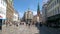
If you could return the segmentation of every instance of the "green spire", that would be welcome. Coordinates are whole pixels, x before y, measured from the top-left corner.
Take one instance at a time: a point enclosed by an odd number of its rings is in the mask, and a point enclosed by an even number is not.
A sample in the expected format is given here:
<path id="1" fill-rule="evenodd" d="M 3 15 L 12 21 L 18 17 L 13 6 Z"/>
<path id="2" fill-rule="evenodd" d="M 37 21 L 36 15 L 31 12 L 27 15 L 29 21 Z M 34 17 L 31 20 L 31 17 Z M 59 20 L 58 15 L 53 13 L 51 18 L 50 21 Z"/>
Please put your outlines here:
<path id="1" fill-rule="evenodd" d="M 40 16 L 40 8 L 39 3 L 38 1 L 37 11 L 37 15 Z"/>
<path id="2" fill-rule="evenodd" d="M 38 1 L 38 6 L 37 11 L 40 11 L 40 8 L 39 3 Z"/>

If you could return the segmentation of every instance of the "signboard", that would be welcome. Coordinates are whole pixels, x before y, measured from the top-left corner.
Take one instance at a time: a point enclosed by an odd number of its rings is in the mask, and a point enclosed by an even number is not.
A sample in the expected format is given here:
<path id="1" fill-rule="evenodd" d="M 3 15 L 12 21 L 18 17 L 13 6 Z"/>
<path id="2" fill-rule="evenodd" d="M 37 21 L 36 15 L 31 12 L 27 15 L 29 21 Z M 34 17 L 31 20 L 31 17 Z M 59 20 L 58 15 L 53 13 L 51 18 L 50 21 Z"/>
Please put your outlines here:
<path id="1" fill-rule="evenodd" d="M 0 8 L 0 19 L 6 19 L 6 9 L 1 7 Z"/>

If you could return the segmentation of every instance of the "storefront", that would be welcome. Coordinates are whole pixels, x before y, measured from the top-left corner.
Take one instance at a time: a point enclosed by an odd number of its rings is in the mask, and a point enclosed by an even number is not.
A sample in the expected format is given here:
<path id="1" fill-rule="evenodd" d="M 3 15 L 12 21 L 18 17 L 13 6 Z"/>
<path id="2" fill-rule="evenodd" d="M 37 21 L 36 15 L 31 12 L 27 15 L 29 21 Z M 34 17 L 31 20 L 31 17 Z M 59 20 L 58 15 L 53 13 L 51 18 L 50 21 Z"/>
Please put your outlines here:
<path id="1" fill-rule="evenodd" d="M 59 26 L 60 24 L 60 14 L 58 14 L 47 18 L 47 24 L 49 25 L 53 25 L 54 23 L 55 26 Z"/>

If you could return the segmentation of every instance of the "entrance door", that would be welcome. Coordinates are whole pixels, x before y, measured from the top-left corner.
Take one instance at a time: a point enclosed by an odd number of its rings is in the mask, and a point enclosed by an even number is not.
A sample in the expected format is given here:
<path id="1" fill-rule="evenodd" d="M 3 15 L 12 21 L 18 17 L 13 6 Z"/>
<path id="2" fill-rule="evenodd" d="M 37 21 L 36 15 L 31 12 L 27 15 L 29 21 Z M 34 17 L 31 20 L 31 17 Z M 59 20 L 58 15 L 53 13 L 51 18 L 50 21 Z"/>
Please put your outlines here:
<path id="1" fill-rule="evenodd" d="M 2 19 L 0 19 L 0 30 L 2 30 Z"/>

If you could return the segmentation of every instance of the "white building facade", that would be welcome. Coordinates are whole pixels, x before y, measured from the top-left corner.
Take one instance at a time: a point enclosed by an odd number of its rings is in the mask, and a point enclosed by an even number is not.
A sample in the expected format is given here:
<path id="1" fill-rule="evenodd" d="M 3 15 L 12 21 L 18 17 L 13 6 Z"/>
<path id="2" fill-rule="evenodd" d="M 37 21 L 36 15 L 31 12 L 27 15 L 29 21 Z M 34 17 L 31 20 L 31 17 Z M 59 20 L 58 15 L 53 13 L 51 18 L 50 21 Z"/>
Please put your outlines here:
<path id="1" fill-rule="evenodd" d="M 45 18 L 47 25 L 51 25 L 50 26 L 54 24 L 56 26 L 60 25 L 60 0 L 48 0 L 48 3 L 47 1 L 46 5 L 43 6 L 43 10 L 44 9 L 42 13 L 43 13 L 43 18 L 44 16 L 43 20 L 46 16 L 46 20 Z"/>
<path id="2" fill-rule="evenodd" d="M 46 21 L 47 13 L 46 15 L 47 9 L 47 4 L 44 4 L 42 8 L 42 20 L 44 24 Z"/>
<path id="3" fill-rule="evenodd" d="M 7 5 L 6 0 L 0 0 L 0 30 L 2 28 L 2 24 L 6 23 L 5 22 L 6 16 L 6 9 Z"/>
<path id="4" fill-rule="evenodd" d="M 6 0 L 0 0 L 0 19 L 6 19 L 6 9 L 7 5 Z"/>
<path id="5" fill-rule="evenodd" d="M 39 17 L 40 16 L 35 17 L 37 18 L 37 22 L 40 22 Z"/>
<path id="6" fill-rule="evenodd" d="M 13 21 L 18 21 L 18 14 L 15 14 L 14 12 L 14 16 Z"/>
<path id="7" fill-rule="evenodd" d="M 25 19 L 26 23 L 31 23 L 33 19 L 33 11 L 32 13 L 29 9 L 26 13 L 25 11 Z"/>
<path id="8" fill-rule="evenodd" d="M 18 13 L 14 13 L 13 20 L 14 21 L 18 21 L 19 17 L 18 19 L 19 16 Z"/>
<path id="9" fill-rule="evenodd" d="M 20 23 L 20 18 L 18 12 L 14 12 L 13 21 L 14 24 L 19 25 Z"/>
<path id="10" fill-rule="evenodd" d="M 47 12 L 47 17 L 54 16 L 52 15 L 60 14 L 60 0 L 50 0 L 48 1 Z"/>

